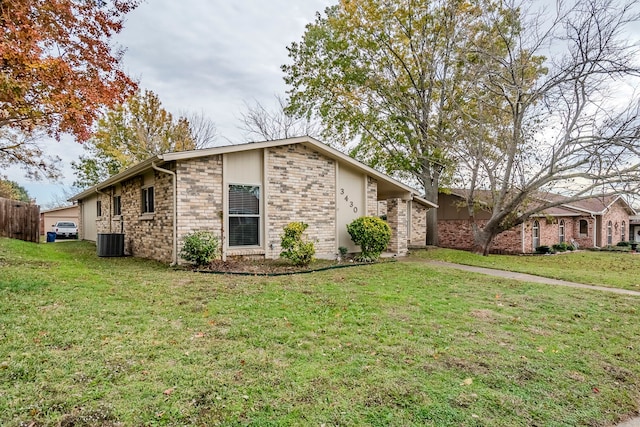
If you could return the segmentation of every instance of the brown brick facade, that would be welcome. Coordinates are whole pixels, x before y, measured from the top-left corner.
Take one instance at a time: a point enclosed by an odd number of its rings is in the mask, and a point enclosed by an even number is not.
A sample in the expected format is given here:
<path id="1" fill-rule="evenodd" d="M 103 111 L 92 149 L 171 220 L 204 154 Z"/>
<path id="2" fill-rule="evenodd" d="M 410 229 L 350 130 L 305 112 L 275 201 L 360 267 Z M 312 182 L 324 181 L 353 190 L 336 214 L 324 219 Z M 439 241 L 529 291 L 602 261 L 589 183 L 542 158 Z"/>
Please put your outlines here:
<path id="1" fill-rule="evenodd" d="M 418 203 L 414 202 L 411 205 L 411 232 L 409 244 L 415 246 L 421 246 L 426 244 L 427 230 L 427 214 L 428 208 Z"/>
<path id="2" fill-rule="evenodd" d="M 390 252 L 401 255 L 405 255 L 407 252 L 408 242 L 407 229 L 407 203 L 401 199 L 387 199 L 387 221 L 392 230 L 392 234 L 388 249 Z"/>
<path id="3" fill-rule="evenodd" d="M 284 227 L 290 222 L 301 221 L 309 224 L 306 235 L 314 242 L 318 258 L 335 258 L 339 245 L 349 241 L 343 225 L 359 215 L 379 215 L 378 198 L 379 185 L 383 185 L 386 194 L 403 194 L 402 198 L 389 200 L 388 220 L 393 230 L 393 242 L 390 249 L 399 254 L 407 253 L 408 239 L 424 241 L 426 233 L 426 207 L 416 203 L 408 204 L 404 195 L 411 196 L 411 192 L 397 183 L 389 182 L 381 175 L 358 165 L 315 142 L 277 145 L 270 142 L 240 149 L 214 149 L 192 156 L 173 153 L 167 157 L 152 159 L 123 173 L 122 177 L 81 193 L 77 200 L 91 204 L 91 210 L 95 209 L 97 199 L 101 202 L 102 215 L 95 219 L 96 228 L 90 231 L 89 240 L 101 233 L 125 233 L 125 254 L 169 263 L 179 254 L 185 234 L 200 230 L 211 231 L 220 238 L 223 256 L 278 259 L 281 250 L 280 242 Z M 255 246 L 228 247 L 223 239 L 228 234 L 229 184 L 260 186 L 259 244 Z M 143 213 L 143 191 L 151 186 L 154 190 L 154 212 Z M 112 204 L 115 195 L 121 197 L 121 215 L 114 215 Z M 94 214 L 87 208 L 88 216 L 81 221 L 93 220 Z M 338 197 L 341 189 L 348 195 Z M 174 225 L 174 202 L 177 215 Z M 409 237 L 408 225 L 412 227 Z M 81 234 L 85 226 L 81 223 Z M 409 212 L 411 204 L 415 209 Z"/>
<path id="4" fill-rule="evenodd" d="M 188 234 L 195 231 L 209 231 L 218 237 L 222 245 L 223 227 L 223 189 L 222 166 L 222 155 L 183 160 L 177 163 L 177 209 L 179 216 L 177 223 L 178 245 L 178 253 L 181 249 L 183 237 Z"/>
<path id="5" fill-rule="evenodd" d="M 336 169 L 334 160 L 327 158 L 301 144 L 268 148 L 266 164 L 267 174 L 266 195 L 267 213 L 265 239 L 266 237 L 266 258 L 278 258 L 281 250 L 280 241 L 284 226 L 293 221 L 300 221 L 310 224 L 306 234 L 313 237 L 317 257 L 334 257 L 337 249 L 336 240 Z"/>
<path id="6" fill-rule="evenodd" d="M 615 245 L 622 240 L 623 221 L 626 235 L 625 241 L 628 240 L 629 214 L 622 205 L 615 204 L 603 215 L 590 216 L 542 217 L 531 219 L 523 225 L 519 225 L 496 236 L 490 249 L 491 252 L 506 253 L 535 253 L 534 236 L 534 226 L 537 221 L 539 236 L 539 246 L 551 246 L 561 242 L 561 229 L 564 228 L 564 242 L 569 243 L 575 242 L 582 248 L 602 247 L 608 245 L 608 224 L 611 220 L 611 245 Z M 438 223 L 439 243 L 441 247 L 469 250 L 473 247 L 473 234 L 471 221 L 458 219 L 452 220 L 439 219 Z M 580 221 L 586 222 L 586 233 L 581 233 Z M 480 227 L 487 221 L 482 220 L 477 222 Z"/>

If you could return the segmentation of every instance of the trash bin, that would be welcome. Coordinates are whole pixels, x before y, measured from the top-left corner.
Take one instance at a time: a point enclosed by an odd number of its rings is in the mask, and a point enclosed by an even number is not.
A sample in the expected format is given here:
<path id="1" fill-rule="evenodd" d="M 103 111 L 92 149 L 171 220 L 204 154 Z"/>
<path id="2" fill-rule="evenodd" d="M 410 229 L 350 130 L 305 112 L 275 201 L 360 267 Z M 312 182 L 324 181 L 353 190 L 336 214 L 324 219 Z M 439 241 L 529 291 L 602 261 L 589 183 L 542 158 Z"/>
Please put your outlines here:
<path id="1" fill-rule="evenodd" d="M 55 242 L 56 234 L 55 232 L 47 232 L 46 237 L 46 243 Z"/>

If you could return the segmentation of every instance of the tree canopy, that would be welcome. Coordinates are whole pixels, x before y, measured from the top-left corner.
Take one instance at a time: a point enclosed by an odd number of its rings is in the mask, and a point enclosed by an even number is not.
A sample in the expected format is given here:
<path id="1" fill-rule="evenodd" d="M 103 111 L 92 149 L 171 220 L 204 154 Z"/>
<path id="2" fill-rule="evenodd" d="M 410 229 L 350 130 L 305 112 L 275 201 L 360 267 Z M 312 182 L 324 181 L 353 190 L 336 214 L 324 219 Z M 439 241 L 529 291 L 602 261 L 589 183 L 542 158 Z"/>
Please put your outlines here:
<path id="1" fill-rule="evenodd" d="M 69 133 L 82 143 L 90 138 L 93 124 L 103 107 L 110 107 L 125 99 L 137 86 L 121 69 L 122 50 L 111 42 L 112 37 L 121 31 L 125 15 L 138 5 L 138 0 L 111 0 L 91 1 L 69 0 L 12 0 L 0 2 L 0 26 L 2 33 L 0 42 L 0 165 L 20 164 L 37 175 L 56 176 L 55 165 L 33 145 L 34 132 L 40 132 L 58 139 L 62 133 Z"/>
<path id="2" fill-rule="evenodd" d="M 95 134 L 85 145 L 86 155 L 81 156 L 80 161 L 71 163 L 76 173 L 75 187 L 87 188 L 135 164 L 155 155 L 169 152 L 190 150 L 210 145 L 215 138 L 215 125 L 203 116 L 196 114 L 190 116 L 192 121 L 185 117 L 174 118 L 172 114 L 163 108 L 159 97 L 151 91 L 147 90 L 143 92 L 137 92 L 124 103 L 108 111 L 98 121 Z"/>
<path id="3" fill-rule="evenodd" d="M 527 220 L 532 215 L 554 205 L 541 195 L 556 190 L 577 199 L 597 195 L 633 193 L 640 183 L 638 149 L 639 101 L 633 87 L 615 100 L 610 96 L 631 78 L 640 76 L 638 44 L 627 43 L 624 31 L 637 22 L 637 2 L 608 0 L 558 1 L 554 8 L 540 2 L 509 0 L 445 0 L 423 1 L 342 0 L 308 25 L 301 41 L 288 47 L 291 64 L 282 66 L 289 89 L 290 114 L 320 118 L 326 133 L 354 145 L 351 154 L 377 168 L 422 185 L 426 197 L 434 202 L 441 187 L 460 186 L 467 190 L 470 220 L 474 221 L 477 250 L 486 253 L 495 235 Z M 481 204 L 492 211 L 489 222 L 475 221 L 475 208 Z M 438 227 L 434 210 L 428 219 L 429 243 L 438 243 L 432 232 Z M 486 190 L 494 196 L 490 202 L 485 199 Z M 478 198 L 476 190 L 483 190 L 483 199 Z"/>
<path id="4" fill-rule="evenodd" d="M 31 198 L 28 193 L 26 189 L 17 183 L 13 181 L 7 180 L 0 180 L 0 197 L 8 199 L 21 201 L 24 202 L 30 202 Z"/>
<path id="5" fill-rule="evenodd" d="M 468 42 L 487 2 L 459 0 L 437 0 L 425 2 L 406 0 L 391 2 L 380 0 L 342 0 L 338 5 L 326 9 L 324 14 L 318 14 L 314 23 L 308 25 L 301 42 L 292 44 L 288 49 L 292 64 L 282 66 L 289 87 L 290 113 L 301 116 L 316 117 L 322 122 L 325 136 L 346 143 L 357 141 L 350 154 L 390 174 L 416 182 L 422 187 L 427 198 L 436 202 L 441 179 L 447 176 L 452 160 L 449 154 L 451 142 L 457 138 L 457 130 L 453 125 L 457 114 L 456 97 L 464 69 L 460 66 Z M 430 244 L 437 243 L 435 210 L 431 210 L 428 223 Z"/>

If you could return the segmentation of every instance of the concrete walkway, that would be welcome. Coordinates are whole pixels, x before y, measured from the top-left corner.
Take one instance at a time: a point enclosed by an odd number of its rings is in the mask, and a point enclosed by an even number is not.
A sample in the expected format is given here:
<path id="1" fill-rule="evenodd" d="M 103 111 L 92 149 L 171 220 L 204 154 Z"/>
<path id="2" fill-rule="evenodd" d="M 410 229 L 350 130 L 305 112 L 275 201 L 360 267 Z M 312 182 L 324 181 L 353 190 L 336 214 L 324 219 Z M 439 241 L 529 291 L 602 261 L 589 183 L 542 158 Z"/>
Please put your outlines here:
<path id="1" fill-rule="evenodd" d="M 568 281 L 553 279 L 529 274 L 506 271 L 481 267 L 470 266 L 441 261 L 429 260 L 420 261 L 416 260 L 406 261 L 411 262 L 422 263 L 438 267 L 450 268 L 498 277 L 530 282 L 577 288 L 596 290 L 620 294 L 640 297 L 640 291 L 636 291 L 577 283 Z M 615 427 L 640 427 L 640 417 L 634 417 L 619 424 Z"/>
<path id="2" fill-rule="evenodd" d="M 523 281 L 585 289 L 597 290 L 602 291 L 626 295 L 636 296 L 640 297 L 640 291 L 637 291 L 615 288 L 593 285 L 589 285 L 567 281 L 554 279 L 529 274 L 479 267 L 452 263 L 443 261 L 429 260 L 421 261 L 417 260 L 406 261 L 413 262 L 422 263 L 438 267 L 442 267 L 455 269 L 493 276 Z"/>

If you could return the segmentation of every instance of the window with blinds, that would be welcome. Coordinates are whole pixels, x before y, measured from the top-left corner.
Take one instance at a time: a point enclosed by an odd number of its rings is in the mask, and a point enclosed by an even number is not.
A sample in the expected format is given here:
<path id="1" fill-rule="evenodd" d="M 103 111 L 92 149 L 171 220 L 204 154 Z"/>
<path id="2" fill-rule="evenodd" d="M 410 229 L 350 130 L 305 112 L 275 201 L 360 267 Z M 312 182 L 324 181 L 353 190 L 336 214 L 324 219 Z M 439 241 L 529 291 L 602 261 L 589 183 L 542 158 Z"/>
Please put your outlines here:
<path id="1" fill-rule="evenodd" d="M 260 246 L 260 187 L 247 185 L 229 185 L 229 210 L 228 214 L 229 222 L 228 228 L 229 236 L 229 246 Z"/>

